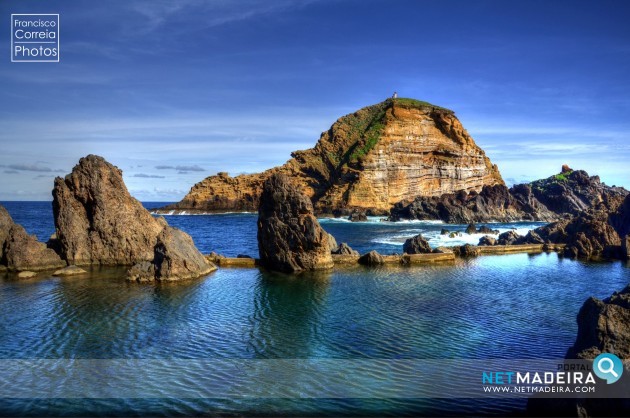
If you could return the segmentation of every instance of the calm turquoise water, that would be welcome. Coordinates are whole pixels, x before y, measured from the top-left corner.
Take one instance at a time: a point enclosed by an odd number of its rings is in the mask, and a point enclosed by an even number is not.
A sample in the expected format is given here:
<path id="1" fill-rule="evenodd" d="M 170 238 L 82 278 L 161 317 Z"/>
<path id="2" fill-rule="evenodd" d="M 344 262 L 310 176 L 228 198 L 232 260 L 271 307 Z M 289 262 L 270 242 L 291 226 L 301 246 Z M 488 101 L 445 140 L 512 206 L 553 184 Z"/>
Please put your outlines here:
<path id="1" fill-rule="evenodd" d="M 518 254 L 457 261 L 455 265 L 414 268 L 356 268 L 315 275 L 292 277 L 251 269 L 221 269 L 203 280 L 165 285 L 143 285 L 124 282 L 122 269 L 94 270 L 88 278 L 55 278 L 43 276 L 29 281 L 0 280 L 0 359 L 119 359 L 123 358 L 172 359 L 212 358 L 265 359 L 324 358 L 348 359 L 561 358 L 576 337 L 576 313 L 587 296 L 605 297 L 627 285 L 630 270 L 625 263 L 587 263 L 558 258 L 555 254 Z M 4 399 L 0 401 L 0 413 L 30 415 L 54 414 L 183 415 L 215 413 L 324 414 L 506 414 L 524 407 L 524 401 L 341 399 L 298 400 L 286 399 L 256 400 L 168 399 L 17 400 Z M 256 253 L 255 214 L 166 217 L 170 224 L 189 232 L 203 252 L 214 250 L 228 255 Z M 401 240 L 421 230 L 438 244 L 441 225 L 420 223 L 397 225 L 378 223 L 352 224 L 340 221 L 323 221 L 324 228 L 341 240 L 362 251 L 375 247 L 382 252 L 401 252 Z M 43 238 L 54 231 L 48 203 L 6 203 L 7 210 L 30 231 Z M 186 376 L 164 372 L 172 384 L 186 384 Z M 28 380 L 9 383 L 28 386 Z M 528 228 L 532 225 L 498 225 Z"/>

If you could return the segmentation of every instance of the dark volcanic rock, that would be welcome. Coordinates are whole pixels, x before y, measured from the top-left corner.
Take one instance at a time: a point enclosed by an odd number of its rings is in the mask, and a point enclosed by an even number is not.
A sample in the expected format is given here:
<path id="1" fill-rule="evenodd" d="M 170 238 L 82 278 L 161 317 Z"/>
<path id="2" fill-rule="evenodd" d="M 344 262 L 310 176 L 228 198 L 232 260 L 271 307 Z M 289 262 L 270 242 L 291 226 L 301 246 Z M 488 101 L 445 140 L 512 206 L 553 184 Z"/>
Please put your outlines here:
<path id="1" fill-rule="evenodd" d="M 531 182 L 531 188 L 535 198 L 554 213 L 576 215 L 600 204 L 604 204 L 608 210 L 615 210 L 622 200 L 629 193 L 624 188 L 610 187 L 602 183 L 597 175 L 589 177 L 588 173 L 582 170 L 568 171 L 563 166 L 563 173 L 544 179 Z"/>
<path id="2" fill-rule="evenodd" d="M 551 212 L 537 201 L 528 185 L 517 185 L 510 189 L 503 185 L 495 185 L 493 186 L 484 186 L 479 193 L 472 191 L 468 193 L 464 191 L 432 197 L 418 197 L 411 204 L 398 203 L 391 209 L 390 220 L 413 219 L 425 220 L 438 219 L 448 223 L 464 223 L 498 221 L 505 222 L 525 220 L 548 221 L 556 219 L 557 215 Z"/>
<path id="3" fill-rule="evenodd" d="M 502 233 L 498 236 L 497 244 L 500 245 L 511 245 L 515 243 L 520 237 L 520 235 L 514 231 L 512 230 Z"/>
<path id="4" fill-rule="evenodd" d="M 450 233 L 450 231 L 446 229 L 442 228 L 440 234 L 443 235 L 449 235 Z"/>
<path id="5" fill-rule="evenodd" d="M 491 246 L 496 245 L 497 240 L 496 239 L 496 238 L 489 236 L 486 235 L 479 240 L 478 246 Z"/>
<path id="6" fill-rule="evenodd" d="M 258 224 L 258 240 L 261 264 L 267 268 L 287 272 L 295 272 L 305 270 L 327 269 L 333 266 L 329 236 L 323 229 L 313 214 L 313 206 L 310 199 L 300 192 L 284 174 L 274 174 L 265 181 L 260 201 Z"/>
<path id="7" fill-rule="evenodd" d="M 428 241 L 423 238 L 421 234 L 419 234 L 412 238 L 407 239 L 403 245 L 403 252 L 408 254 L 412 254 L 431 253 L 432 249 L 429 244 Z"/>
<path id="8" fill-rule="evenodd" d="M 473 234 L 477 233 L 477 231 L 476 227 L 474 223 L 470 223 L 465 230 L 466 233 L 469 234 Z"/>
<path id="9" fill-rule="evenodd" d="M 353 222 L 364 222 L 369 221 L 367 217 L 366 212 L 360 212 L 356 211 L 352 213 L 351 214 L 348 219 Z"/>
<path id="10" fill-rule="evenodd" d="M 527 244 L 544 244 L 545 240 L 537 233 L 537 230 L 532 230 L 534 231 L 529 231 L 526 236 L 520 237 L 516 239 L 517 240 L 512 243 L 516 245 Z"/>
<path id="11" fill-rule="evenodd" d="M 569 348 L 565 357 L 569 359 L 592 360 L 600 354 L 605 352 L 614 354 L 623 360 L 630 358 L 630 285 L 622 290 L 603 300 L 591 297 L 585 301 L 577 316 L 578 331 L 574 345 Z M 619 381 L 607 388 L 612 397 L 608 399 L 591 398 L 587 399 L 546 399 L 539 397 L 529 399 L 527 408 L 528 414 L 550 416 L 630 416 L 630 400 L 627 396 L 630 386 L 630 370 L 625 360 L 624 370 Z"/>
<path id="12" fill-rule="evenodd" d="M 427 220 L 432 219 L 439 219 L 449 223 L 461 223 L 499 221 L 504 222 L 524 220 L 543 221 L 553 221 L 559 219 L 564 215 L 577 215 L 582 211 L 602 205 L 610 212 L 615 211 L 629 192 L 622 187 L 611 187 L 601 183 L 598 176 L 589 177 L 585 171 L 566 171 L 545 179 L 535 181 L 528 185 L 524 184 L 516 185 L 509 189 L 502 185 L 486 186 L 478 193 L 473 191 L 469 193 L 463 191 L 431 197 L 418 197 L 412 203 L 400 202 L 391 209 L 390 220 L 413 219 Z"/>
<path id="13" fill-rule="evenodd" d="M 494 230 L 484 225 L 482 225 L 478 230 L 477 232 L 479 233 L 490 234 L 499 234 L 500 231 L 496 230 Z"/>
<path id="14" fill-rule="evenodd" d="M 332 252 L 332 254 L 343 255 L 348 255 L 359 256 L 359 252 L 355 250 L 354 250 L 346 243 L 341 243 L 336 250 Z"/>
<path id="15" fill-rule="evenodd" d="M 198 251 L 186 233 L 169 227 L 163 218 L 155 218 L 135 199 L 129 193 L 123 181 L 122 171 L 98 156 L 90 155 L 81 159 L 65 179 L 56 178 L 53 193 L 53 208 L 57 240 L 62 256 L 69 264 L 78 265 L 98 264 L 105 265 L 134 265 L 128 278 L 142 280 L 173 280 L 197 277 L 208 273 L 213 268 Z"/>
<path id="16" fill-rule="evenodd" d="M 371 266 L 384 264 L 384 260 L 382 255 L 380 255 L 377 251 L 373 250 L 361 256 L 358 261 L 359 264 Z"/>

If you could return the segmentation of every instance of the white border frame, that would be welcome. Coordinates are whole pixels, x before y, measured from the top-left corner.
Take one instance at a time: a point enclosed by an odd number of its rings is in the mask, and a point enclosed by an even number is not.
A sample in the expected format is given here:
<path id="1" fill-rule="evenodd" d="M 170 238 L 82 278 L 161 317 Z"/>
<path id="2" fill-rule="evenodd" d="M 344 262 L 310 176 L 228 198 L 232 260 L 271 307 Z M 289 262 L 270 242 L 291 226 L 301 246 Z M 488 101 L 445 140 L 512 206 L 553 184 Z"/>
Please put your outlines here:
<path id="1" fill-rule="evenodd" d="M 37 62 L 60 63 L 60 14 L 42 13 L 33 13 L 31 14 L 11 14 L 11 22 L 10 26 L 11 32 L 10 37 L 11 35 L 11 62 L 19 63 L 30 62 Z M 14 60 L 14 45 L 13 32 L 14 16 L 57 16 L 57 60 Z"/>

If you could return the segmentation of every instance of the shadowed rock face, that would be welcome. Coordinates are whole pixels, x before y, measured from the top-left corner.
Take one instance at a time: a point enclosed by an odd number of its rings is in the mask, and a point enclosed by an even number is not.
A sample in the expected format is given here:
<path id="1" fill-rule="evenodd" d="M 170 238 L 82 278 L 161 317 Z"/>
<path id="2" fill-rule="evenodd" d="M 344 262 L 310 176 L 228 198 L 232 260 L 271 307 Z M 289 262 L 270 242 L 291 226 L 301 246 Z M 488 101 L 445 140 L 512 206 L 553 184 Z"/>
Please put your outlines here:
<path id="1" fill-rule="evenodd" d="M 441 195 L 459 190 L 478 191 L 485 185 L 504 184 L 499 172 L 462 126 L 452 111 L 411 99 L 392 99 L 361 109 L 336 121 L 320 138 L 313 148 L 292 153 L 292 158 L 283 165 L 260 173 L 231 177 L 224 173 L 209 177 L 193 186 L 185 198 L 177 204 L 169 206 L 163 210 L 257 210 L 263 182 L 274 173 L 283 173 L 310 198 L 317 213 L 333 213 L 346 216 L 354 212 L 373 214 L 387 214 L 394 203 L 402 201 L 409 203 L 418 195 Z"/>
<path id="2" fill-rule="evenodd" d="M 297 188 L 285 175 L 275 174 L 266 180 L 263 186 L 260 202 L 258 224 L 258 241 L 261 264 L 267 268 L 284 272 L 295 272 L 307 270 L 327 269 L 333 267 L 329 236 L 323 229 L 313 214 L 313 207 L 310 199 L 300 192 Z"/>
<path id="3" fill-rule="evenodd" d="M 68 177 L 55 179 L 53 194 L 53 208 L 57 237 L 57 244 L 62 256 L 69 264 L 80 265 L 94 264 L 107 265 L 134 265 L 128 278 L 146 281 L 188 279 L 206 274 L 214 268 L 195 248 L 190 236 L 174 228 L 169 227 L 163 218 L 155 218 L 135 199 L 130 195 L 122 179 L 122 171 L 98 156 L 90 155 L 81 159 Z"/>

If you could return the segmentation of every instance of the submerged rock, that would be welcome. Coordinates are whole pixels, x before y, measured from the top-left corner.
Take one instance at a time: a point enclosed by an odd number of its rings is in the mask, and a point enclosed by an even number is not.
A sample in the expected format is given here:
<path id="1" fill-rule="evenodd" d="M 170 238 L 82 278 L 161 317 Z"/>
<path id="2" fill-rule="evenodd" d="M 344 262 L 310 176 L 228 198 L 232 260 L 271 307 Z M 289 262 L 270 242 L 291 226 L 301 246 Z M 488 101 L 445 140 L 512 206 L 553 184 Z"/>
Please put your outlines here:
<path id="1" fill-rule="evenodd" d="M 496 230 L 494 230 L 485 225 L 482 225 L 478 230 L 477 232 L 479 233 L 488 234 L 499 234 L 500 231 Z"/>
<path id="2" fill-rule="evenodd" d="M 53 276 L 69 276 L 74 275 L 83 274 L 87 273 L 87 271 L 77 266 L 73 265 L 72 265 L 59 270 L 58 270 L 53 273 Z"/>
<path id="3" fill-rule="evenodd" d="M 37 276 L 37 273 L 32 271 L 22 271 L 18 273 L 17 276 L 20 279 L 26 279 L 33 278 Z"/>
<path id="4" fill-rule="evenodd" d="M 190 236 L 169 226 L 163 218 L 154 218 L 141 204 L 129 194 L 122 177 L 122 171 L 98 156 L 90 155 L 81 159 L 65 179 L 56 178 L 53 193 L 53 209 L 57 241 L 62 257 L 71 265 L 135 265 L 128 277 L 139 277 L 139 266 L 144 273 L 142 280 L 172 280 L 198 277 L 207 273 L 213 268 L 195 247 Z"/>
<path id="5" fill-rule="evenodd" d="M 407 239 L 403 245 L 403 252 L 410 254 L 431 253 L 432 249 L 429 244 L 427 240 L 423 238 L 421 234 L 419 234 L 412 238 Z"/>
<path id="6" fill-rule="evenodd" d="M 287 272 L 296 272 L 305 270 L 327 269 L 333 267 L 329 236 L 320 225 L 313 213 L 313 206 L 309 198 L 302 194 L 292 182 L 283 174 L 274 174 L 265 181 L 260 199 L 258 223 L 258 241 L 261 264 L 269 269 Z"/>
<path id="7" fill-rule="evenodd" d="M 380 265 L 384 264 L 384 260 L 383 256 L 378 253 L 377 251 L 373 250 L 363 255 L 358 259 L 358 263 L 363 265 L 372 266 Z"/>

